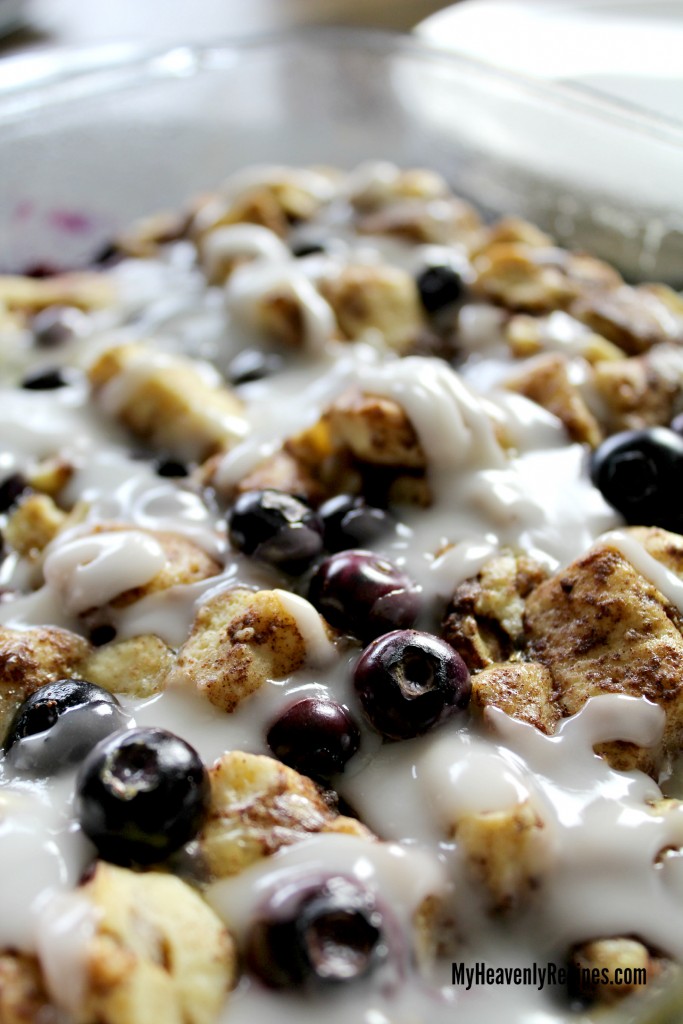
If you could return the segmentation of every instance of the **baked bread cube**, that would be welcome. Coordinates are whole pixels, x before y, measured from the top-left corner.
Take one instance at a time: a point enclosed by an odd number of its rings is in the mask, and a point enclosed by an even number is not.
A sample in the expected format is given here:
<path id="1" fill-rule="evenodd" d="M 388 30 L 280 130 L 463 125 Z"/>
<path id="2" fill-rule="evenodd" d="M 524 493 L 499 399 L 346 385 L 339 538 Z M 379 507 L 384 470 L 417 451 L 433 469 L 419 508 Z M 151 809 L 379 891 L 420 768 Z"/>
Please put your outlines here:
<path id="1" fill-rule="evenodd" d="M 0 952 L 0 1024 L 46 1024 L 57 1019 L 57 1011 L 51 1001 L 45 988 L 39 962 L 35 957 L 11 951 Z"/>
<path id="2" fill-rule="evenodd" d="M 230 713 L 269 679 L 283 679 L 304 666 L 308 656 L 306 642 L 299 629 L 296 619 L 276 591 L 264 590 L 256 591 L 237 586 L 222 592 L 200 605 L 189 637 L 178 653 L 177 666 L 180 676 L 220 709 Z M 319 615 L 322 636 L 328 628 Z"/>
<path id="3" fill-rule="evenodd" d="M 557 417 L 563 424 L 571 440 L 597 448 L 603 438 L 603 432 L 598 421 L 588 407 L 579 389 L 571 380 L 568 362 L 562 354 L 538 356 L 524 371 L 505 381 L 506 388 L 516 392 L 535 402 Z M 608 366 L 621 365 L 608 362 Z"/>
<path id="4" fill-rule="evenodd" d="M 461 655 L 471 671 L 477 671 L 509 657 L 524 645 L 524 615 L 526 599 L 533 589 L 547 577 L 547 572 L 529 556 L 504 549 L 486 562 L 477 576 L 464 581 L 456 590 L 447 609 L 442 626 L 442 635 Z"/>
<path id="5" fill-rule="evenodd" d="M 170 1024 L 214 1024 L 237 975 L 234 944 L 227 930 L 199 894 L 178 878 L 160 873 L 137 873 L 99 861 L 93 875 L 79 891 L 81 896 L 91 904 L 94 912 L 95 935 L 87 946 L 83 1005 L 79 1020 L 85 1024 L 95 1020 L 104 1024 L 150 1024 L 153 1020 Z"/>
<path id="6" fill-rule="evenodd" d="M 217 452 L 227 450 L 246 435 L 248 427 L 242 413 L 242 402 L 226 387 L 212 384 L 200 373 L 192 360 L 170 355 L 156 356 L 143 345 L 130 343 L 110 348 L 99 355 L 89 369 L 89 380 L 100 405 L 139 438 L 156 448 L 177 458 L 200 461 Z"/>
<path id="7" fill-rule="evenodd" d="M 388 347 L 400 353 L 406 352 L 417 340 L 426 325 L 415 279 L 405 271 L 387 264 L 360 264 L 346 266 L 333 276 L 322 279 L 319 286 L 322 294 L 334 311 L 342 336 L 350 341 L 358 340 L 373 334 L 379 335 Z"/>
<path id="8" fill-rule="evenodd" d="M 91 650 L 76 668 L 76 675 L 102 687 L 113 693 L 139 699 L 147 698 L 163 690 L 168 676 L 175 664 L 175 654 L 157 635 L 145 634 L 122 640 L 116 640 Z"/>
<path id="9" fill-rule="evenodd" d="M 463 815 L 453 825 L 451 837 L 458 843 L 470 874 L 485 891 L 488 910 L 492 913 L 499 914 L 519 908 L 539 886 L 541 878 L 550 865 L 549 841 L 546 835 L 544 821 L 527 799 L 507 810 L 483 812 Z"/>
<path id="10" fill-rule="evenodd" d="M 0 739 L 3 738 L 12 716 L 21 703 L 43 684 L 75 676 L 77 667 L 92 652 L 92 645 L 82 637 L 67 630 L 52 626 L 41 626 L 18 629 L 1 626 L 0 631 Z"/>
<path id="11" fill-rule="evenodd" d="M 666 718 L 661 755 L 667 760 L 683 747 L 683 638 L 681 616 L 665 597 L 607 540 L 533 590 L 526 601 L 525 628 L 527 640 L 526 655 L 545 666 L 552 674 L 555 699 L 563 717 L 578 712 L 589 697 L 604 693 L 621 693 L 638 697 L 644 696 L 664 709 Z M 673 572 L 683 575 L 683 538 L 657 528 L 628 531 L 654 557 L 668 565 Z M 608 744 L 604 749 L 611 763 L 618 767 L 634 767 L 651 757 L 659 761 L 656 751 L 646 755 L 630 744 Z"/>
<path id="12" fill-rule="evenodd" d="M 313 781 L 270 757 L 233 751 L 223 755 L 210 770 L 211 798 L 207 820 L 199 837 L 199 846 L 208 871 L 213 878 L 221 878 L 237 874 L 253 863 L 274 853 L 281 848 L 321 832 L 337 832 L 359 836 L 371 841 L 375 838 L 359 821 L 338 814 L 323 798 L 319 789 Z"/>

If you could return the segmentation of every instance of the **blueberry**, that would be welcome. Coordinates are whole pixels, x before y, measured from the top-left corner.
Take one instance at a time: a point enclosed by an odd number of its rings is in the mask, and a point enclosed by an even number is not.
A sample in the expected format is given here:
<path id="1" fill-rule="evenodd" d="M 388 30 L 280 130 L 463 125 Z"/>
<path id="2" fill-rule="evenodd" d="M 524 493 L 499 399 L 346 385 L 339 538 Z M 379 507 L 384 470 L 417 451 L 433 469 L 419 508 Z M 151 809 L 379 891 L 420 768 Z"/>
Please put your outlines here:
<path id="1" fill-rule="evenodd" d="M 388 634 L 373 642 L 363 653 L 354 671 L 354 686 L 366 716 L 375 729 L 388 739 L 395 740 L 410 738 L 426 732 L 468 706 L 471 689 L 469 672 L 462 658 L 446 642 L 431 634 L 414 630 L 400 630 Z"/>
<path id="2" fill-rule="evenodd" d="M 184 463 L 171 459 L 160 459 L 156 465 L 156 473 L 160 476 L 166 478 L 183 478 L 189 475 L 188 467 Z"/>
<path id="3" fill-rule="evenodd" d="M 456 303 L 462 298 L 464 291 L 464 284 L 460 275 L 451 267 L 447 265 L 436 265 L 428 267 L 421 272 L 417 279 L 418 290 L 423 307 L 430 314 L 436 313 L 447 306 Z"/>
<path id="4" fill-rule="evenodd" d="M 306 256 L 325 252 L 325 245 L 321 242 L 312 240 L 308 241 L 302 240 L 301 241 L 292 243 L 291 248 L 292 254 L 297 258 L 301 258 Z"/>
<path id="5" fill-rule="evenodd" d="M 65 272 L 66 268 L 61 268 L 54 264 L 46 262 L 41 262 L 37 261 L 29 264 L 23 268 L 23 276 L 39 279 L 57 276 Z"/>
<path id="6" fill-rule="evenodd" d="M 232 385 L 238 385 L 256 381 L 280 372 L 284 366 L 284 359 L 279 354 L 272 352 L 267 352 L 256 349 L 244 349 L 233 358 L 228 367 L 227 377 Z"/>
<path id="7" fill-rule="evenodd" d="M 229 538 L 233 546 L 248 555 L 293 573 L 303 571 L 323 549 L 323 527 L 319 516 L 301 500 L 285 493 L 274 490 L 244 492 L 235 502 L 228 519 Z"/>
<path id="8" fill-rule="evenodd" d="M 65 679 L 42 686 L 28 697 L 19 708 L 12 719 L 4 744 L 5 752 L 10 755 L 13 766 L 21 770 L 52 774 L 81 761 L 100 740 L 114 732 L 126 728 L 131 719 L 113 695 L 101 687 L 81 679 Z"/>
<path id="9" fill-rule="evenodd" d="M 407 628 L 415 622 L 420 610 L 421 588 L 389 561 L 369 551 L 351 550 L 334 554 L 321 563 L 311 580 L 308 597 L 311 602 L 333 627 L 367 641 L 396 628 Z"/>
<path id="10" fill-rule="evenodd" d="M 208 802 L 209 786 L 207 773 L 196 751 L 182 739 L 165 730 L 154 728 L 138 728 L 114 734 L 98 744 L 82 764 L 76 783 L 77 816 L 84 831 L 93 842 L 102 858 L 120 864 L 151 864 L 161 861 L 195 837 L 202 823 Z"/>
<path id="11" fill-rule="evenodd" d="M 60 368 L 49 368 L 33 371 L 25 376 L 21 384 L 21 387 L 28 390 L 55 390 L 67 386 L 68 382 Z"/>
<path id="12" fill-rule="evenodd" d="M 343 770 L 348 760 L 357 752 L 360 742 L 360 733 L 357 725 L 347 710 L 335 701 L 319 697 L 311 696 L 299 700 L 288 708 L 269 729 L 267 739 L 270 749 L 279 760 L 303 774 L 319 778 L 326 778 Z"/>
<path id="13" fill-rule="evenodd" d="M 83 326 L 87 321 L 85 314 L 75 307 L 63 306 L 50 306 L 42 310 L 34 316 L 31 325 L 36 346 L 42 348 L 56 348 L 67 342 L 82 331 Z"/>
<path id="14" fill-rule="evenodd" d="M 614 435 L 601 444 L 592 456 L 590 469 L 592 482 L 601 492 L 606 501 L 618 511 L 629 524 L 660 527 L 676 531 L 683 529 L 683 506 L 680 483 L 683 466 L 683 437 L 663 426 L 646 429 L 622 432 Z"/>
<path id="15" fill-rule="evenodd" d="M 386 532 L 391 524 L 390 514 L 384 509 L 368 505 L 363 498 L 349 495 L 339 495 L 325 502 L 318 510 L 323 521 L 325 545 L 329 551 L 334 552 L 370 543 Z"/>
<path id="16" fill-rule="evenodd" d="M 6 478 L 0 485 L 0 512 L 6 512 L 15 504 L 18 499 L 29 487 L 28 482 L 22 473 L 14 473 Z"/>
<path id="17" fill-rule="evenodd" d="M 249 969 L 271 988 L 280 989 L 285 988 L 320 987 L 336 983 L 349 983 L 366 976 L 387 959 L 388 951 L 383 932 L 383 919 L 372 893 L 358 884 L 341 876 L 333 876 L 321 884 L 293 893 L 291 886 L 284 886 L 271 900 L 264 915 L 254 922 L 247 937 L 246 959 Z"/>
<path id="18" fill-rule="evenodd" d="M 107 623 L 103 623 L 93 627 L 90 632 L 89 636 L 89 640 L 92 645 L 97 647 L 102 646 L 114 640 L 117 634 L 116 629 L 113 625 Z"/>
<path id="19" fill-rule="evenodd" d="M 108 241 L 103 244 L 93 255 L 90 260 L 91 266 L 109 266 L 119 261 L 122 254 L 115 241 Z"/>

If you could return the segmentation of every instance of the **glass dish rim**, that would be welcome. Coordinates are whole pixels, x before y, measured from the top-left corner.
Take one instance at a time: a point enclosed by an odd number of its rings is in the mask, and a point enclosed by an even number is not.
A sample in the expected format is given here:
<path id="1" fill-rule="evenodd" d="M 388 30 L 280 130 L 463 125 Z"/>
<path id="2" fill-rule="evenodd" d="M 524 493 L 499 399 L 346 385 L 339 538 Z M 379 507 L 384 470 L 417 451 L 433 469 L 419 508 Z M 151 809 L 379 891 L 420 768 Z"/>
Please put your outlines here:
<path id="1" fill-rule="evenodd" d="M 0 81 L 0 127 L 64 103 L 73 104 L 94 95 L 114 92 L 156 80 L 173 79 L 219 69 L 222 62 L 243 60 L 250 52 L 300 47 L 325 48 L 330 52 L 375 51 L 385 56 L 398 55 L 421 62 L 446 65 L 536 101 L 540 100 L 592 122 L 628 130 L 635 138 L 650 139 L 683 149 L 683 123 L 667 117 L 643 112 L 637 105 L 613 99 L 580 84 L 542 80 L 458 53 L 410 34 L 387 30 L 325 25 L 314 25 L 245 34 L 228 35 L 216 40 L 186 43 L 181 40 L 152 46 L 125 42 L 49 50 L 38 50 L 9 57 L 7 65 L 18 69 L 17 81 Z"/>

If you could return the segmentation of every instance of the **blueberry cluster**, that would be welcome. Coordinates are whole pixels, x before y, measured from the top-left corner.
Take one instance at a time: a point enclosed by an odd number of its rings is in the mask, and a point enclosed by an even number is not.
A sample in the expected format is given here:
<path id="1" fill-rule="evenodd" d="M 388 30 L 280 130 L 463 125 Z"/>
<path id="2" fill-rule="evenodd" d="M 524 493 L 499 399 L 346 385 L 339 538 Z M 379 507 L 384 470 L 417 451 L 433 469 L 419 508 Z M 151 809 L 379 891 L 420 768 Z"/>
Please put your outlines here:
<path id="1" fill-rule="evenodd" d="M 246 492 L 238 497 L 231 510 L 228 519 L 228 530 L 231 543 L 239 551 L 296 576 L 305 571 L 324 550 L 335 552 L 373 541 L 390 527 L 392 520 L 389 511 L 368 505 L 362 498 L 345 495 L 340 495 L 326 502 L 316 511 L 301 498 L 271 488 Z"/>
<path id="2" fill-rule="evenodd" d="M 470 691 L 469 672 L 459 655 L 439 637 L 412 629 L 422 611 L 422 589 L 402 570 L 382 556 L 356 545 L 373 541 L 393 525 L 389 511 L 368 505 L 362 498 L 342 494 L 327 501 L 316 511 L 301 499 L 274 490 L 250 491 L 238 497 L 228 519 L 230 542 L 245 554 L 296 574 L 314 565 L 306 593 L 310 602 L 336 630 L 369 646 L 360 658 L 354 674 L 355 692 L 366 721 L 388 741 L 418 736 L 467 707 Z M 340 772 L 360 747 L 360 730 L 348 707 L 318 694 L 294 701 L 272 724 L 265 737 L 272 753 L 286 764 L 316 779 L 326 780 Z M 323 551 L 332 552 L 319 560 Z"/>
<path id="3" fill-rule="evenodd" d="M 76 814 L 81 827 L 104 859 L 126 865 L 155 863 L 165 859 L 197 834 L 207 809 L 209 790 L 207 771 L 195 750 L 182 739 L 162 729 L 136 728 L 116 697 L 103 688 L 81 679 L 67 679 L 41 686 L 23 702 L 12 719 L 4 744 L 5 755 L 13 771 L 48 777 L 80 763 L 76 781 Z"/>

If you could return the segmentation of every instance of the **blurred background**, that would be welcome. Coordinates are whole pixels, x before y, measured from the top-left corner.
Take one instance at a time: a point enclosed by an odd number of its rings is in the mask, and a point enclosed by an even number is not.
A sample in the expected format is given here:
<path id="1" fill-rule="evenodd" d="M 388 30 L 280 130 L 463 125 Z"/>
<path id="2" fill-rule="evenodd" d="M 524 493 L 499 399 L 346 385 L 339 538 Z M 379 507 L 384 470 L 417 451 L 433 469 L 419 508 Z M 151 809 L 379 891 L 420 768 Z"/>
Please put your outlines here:
<path id="1" fill-rule="evenodd" d="M 38 58 L 32 67 L 42 72 L 46 61 L 66 60 L 66 50 L 88 46 L 124 47 L 202 41 L 315 24 L 358 26 L 405 31 L 413 29 L 432 43 L 522 74 L 574 84 L 681 125 L 683 118 L 683 0 L 462 0 L 456 3 L 439 0 L 98 0 L 0 0 L 0 57 L 28 55 Z M 0 84 L 13 84 L 14 61 L 0 69 Z M 15 72 L 23 80 L 31 74 L 31 65 Z"/>
<path id="2" fill-rule="evenodd" d="M 147 43 L 216 38 L 237 33 L 255 32 L 305 24 L 346 24 L 406 30 L 447 4 L 438 0 L 98 0 L 0 0 L 0 15 L 6 23 L 25 24 L 24 28 L 4 40 L 4 52 L 8 53 L 42 45 L 76 45 L 111 42 L 135 39 Z"/>

